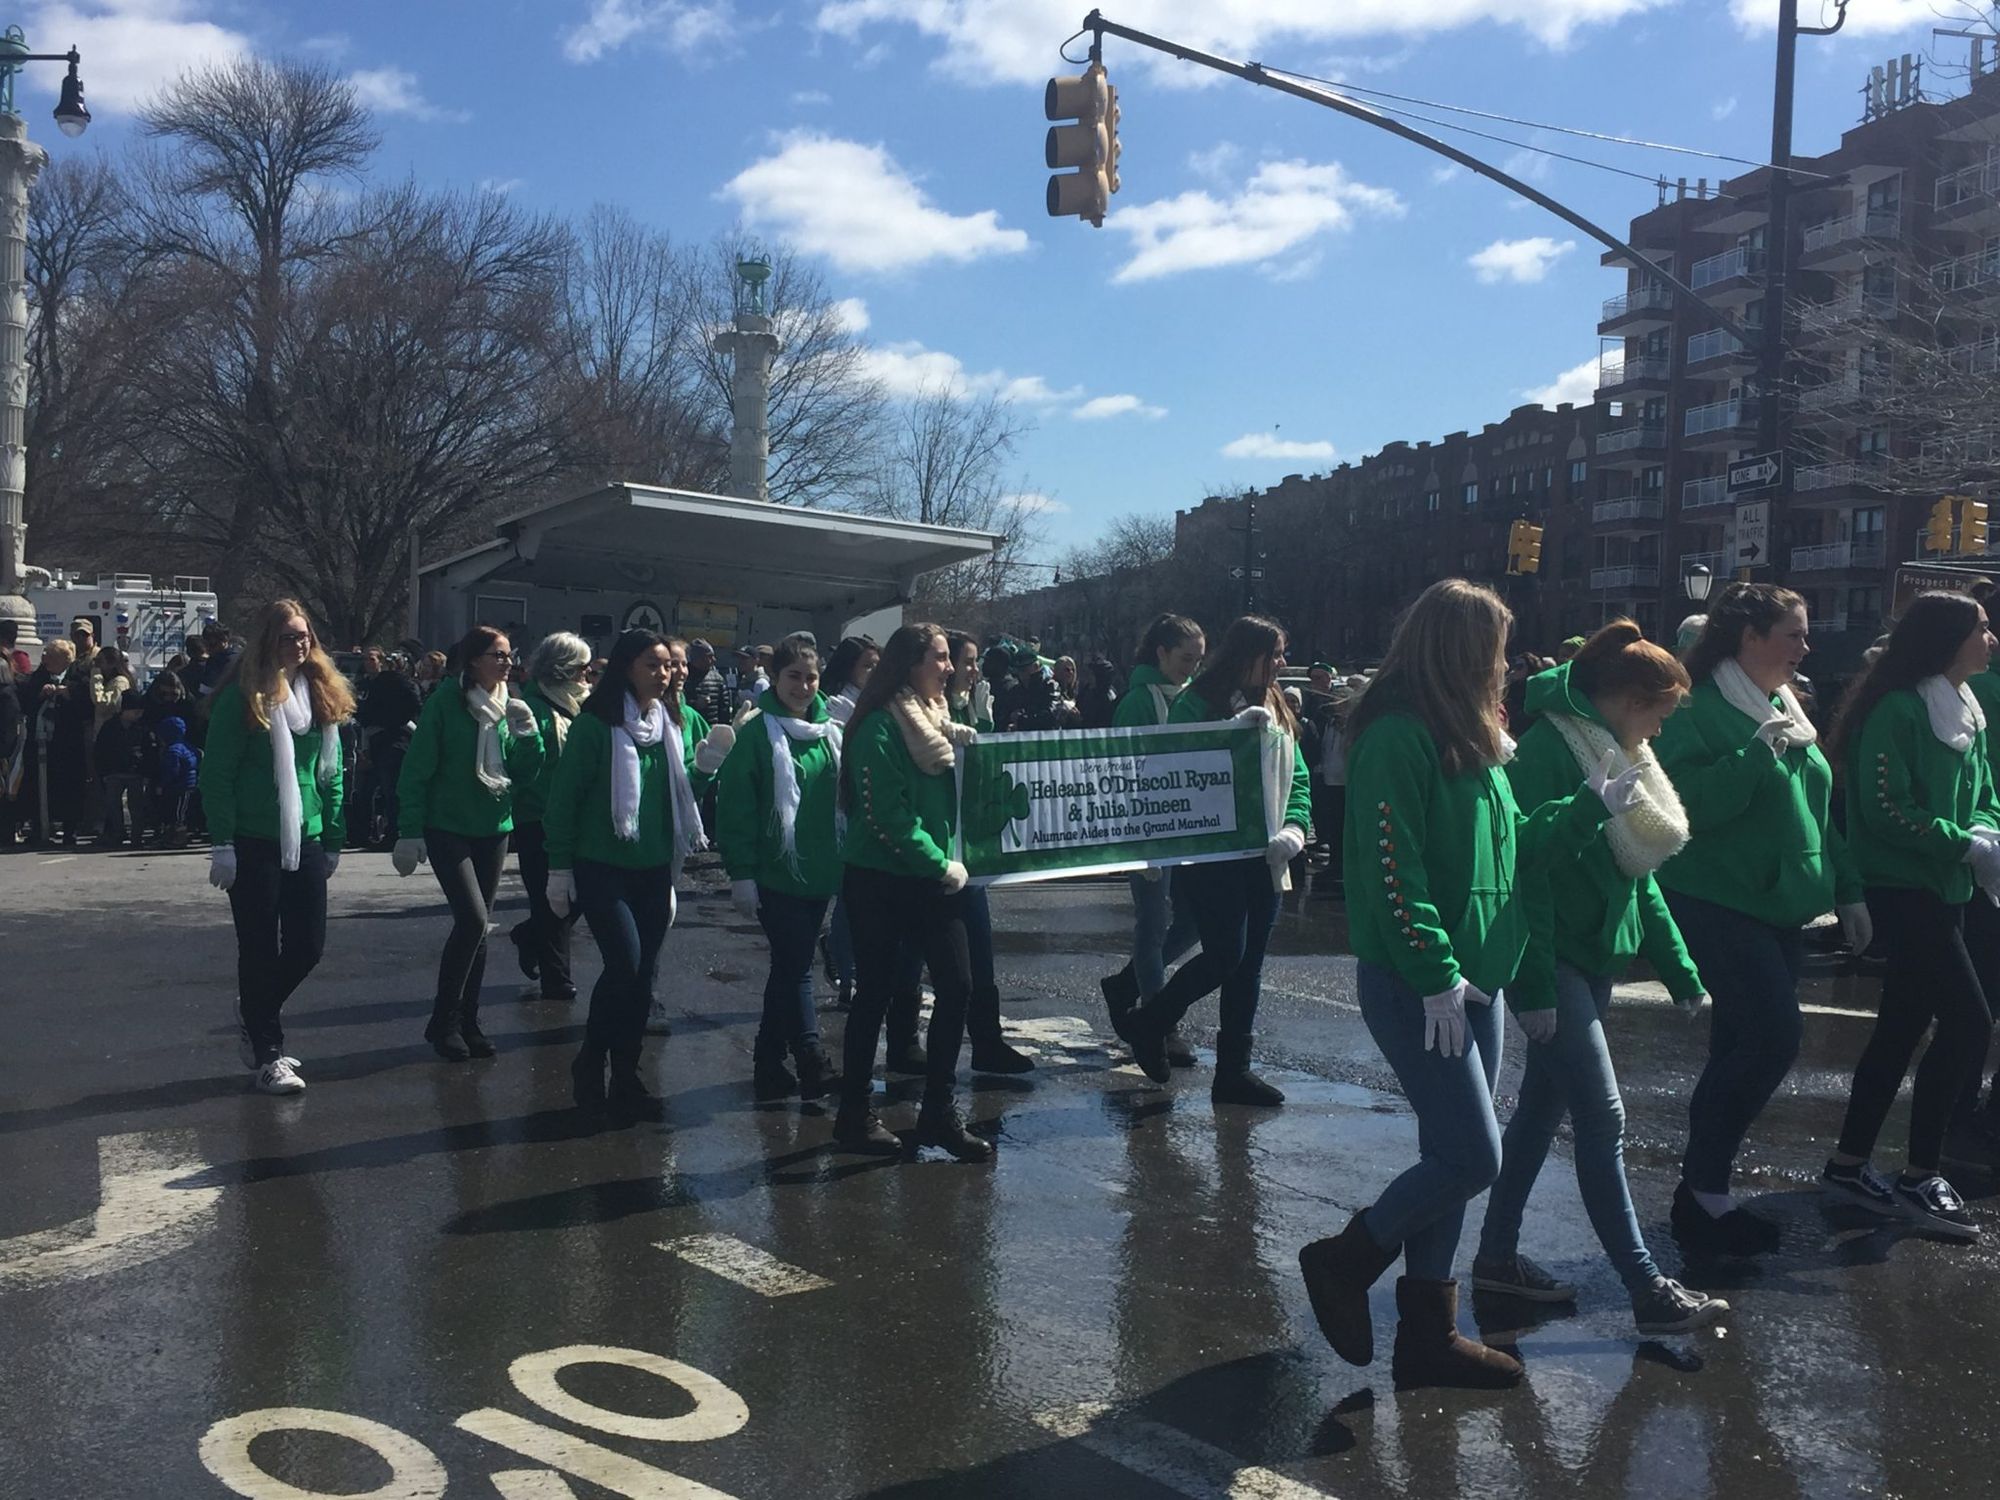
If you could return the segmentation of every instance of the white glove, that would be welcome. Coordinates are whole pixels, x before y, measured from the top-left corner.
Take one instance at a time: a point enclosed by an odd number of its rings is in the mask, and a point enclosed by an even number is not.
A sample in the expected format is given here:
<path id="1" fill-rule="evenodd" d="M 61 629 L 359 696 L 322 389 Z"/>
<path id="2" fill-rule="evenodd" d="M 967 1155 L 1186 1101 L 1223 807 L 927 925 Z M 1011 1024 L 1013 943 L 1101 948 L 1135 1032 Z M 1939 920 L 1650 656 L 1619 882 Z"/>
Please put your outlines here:
<path id="1" fill-rule="evenodd" d="M 759 912 L 759 903 L 757 886 L 754 880 L 736 880 L 731 883 L 731 898 L 737 912 L 747 920 L 756 920 Z"/>
<path id="2" fill-rule="evenodd" d="M 1273 720 L 1269 709 L 1261 705 L 1253 705 L 1243 709 L 1233 716 L 1232 722 L 1239 725 L 1250 726 L 1267 729 L 1272 726 Z"/>
<path id="3" fill-rule="evenodd" d="M 1844 936 L 1854 955 L 1859 958 L 1872 945 L 1873 932 L 1871 913 L 1864 901 L 1837 906 L 1836 911 Z"/>
<path id="4" fill-rule="evenodd" d="M 504 710 L 510 733 L 516 737 L 526 737 L 536 733 L 537 723 L 532 709 L 522 698 L 514 697 L 508 699 Z"/>
<path id="5" fill-rule="evenodd" d="M 1282 870 L 1303 851 L 1305 844 L 1304 834 L 1294 824 L 1287 824 L 1267 843 L 1265 858 L 1273 868 Z"/>
<path id="6" fill-rule="evenodd" d="M 1586 783 L 1613 816 L 1629 812 L 1640 800 L 1640 781 L 1643 767 L 1636 763 L 1615 777 L 1611 773 L 1616 757 L 1615 751 L 1607 750 L 1596 768 L 1586 777 Z"/>
<path id="7" fill-rule="evenodd" d="M 1448 1059 L 1459 1057 L 1465 1052 L 1465 1001 L 1469 987 L 1462 979 L 1450 990 L 1423 998 L 1425 1017 L 1425 1050 L 1435 1050 Z"/>
<path id="8" fill-rule="evenodd" d="M 575 890 L 572 870 L 551 870 L 548 875 L 545 890 L 545 898 L 552 913 L 559 919 L 567 917 L 574 899 Z"/>
<path id="9" fill-rule="evenodd" d="M 969 875 L 965 865 L 958 861 L 949 861 L 941 879 L 946 894 L 955 894 L 963 890 L 968 883 Z"/>
<path id="10" fill-rule="evenodd" d="M 694 755 L 694 766 L 697 771 L 704 774 L 712 774 L 719 770 L 735 742 L 735 730 L 727 724 L 716 724 L 702 741 L 697 744 Z"/>
<path id="11" fill-rule="evenodd" d="M 1558 1014 L 1554 1007 L 1516 1012 L 1516 1018 L 1523 1032 L 1530 1042 L 1540 1044 L 1548 1043 L 1557 1034 Z"/>
<path id="12" fill-rule="evenodd" d="M 1685 1000 L 1677 999 L 1672 1002 L 1690 1022 L 1699 1017 L 1704 1007 L 1709 1003 L 1710 998 L 1705 992 Z"/>
<path id="13" fill-rule="evenodd" d="M 324 858 L 325 875 L 330 880 L 336 872 L 341 858 L 341 851 L 337 848 L 329 847 L 325 849 Z"/>
<path id="14" fill-rule="evenodd" d="M 1789 726 L 1789 720 L 1783 717 L 1774 717 L 1761 724 L 1755 733 L 1755 737 L 1765 743 L 1775 756 L 1782 757 L 1786 751 L 1781 738 Z"/>
<path id="15" fill-rule="evenodd" d="M 392 851 L 392 863 L 399 876 L 407 877 L 414 872 L 417 866 L 427 862 L 427 849 L 422 838 L 399 838 Z"/>
<path id="16" fill-rule="evenodd" d="M 209 878 L 210 884 L 219 890 L 226 892 L 232 888 L 237 874 L 237 861 L 235 849 L 229 844 L 218 844 L 211 848 Z"/>
<path id="17" fill-rule="evenodd" d="M 668 906 L 668 926 L 670 930 L 677 924 L 678 906 L 678 890 L 670 887 Z"/>

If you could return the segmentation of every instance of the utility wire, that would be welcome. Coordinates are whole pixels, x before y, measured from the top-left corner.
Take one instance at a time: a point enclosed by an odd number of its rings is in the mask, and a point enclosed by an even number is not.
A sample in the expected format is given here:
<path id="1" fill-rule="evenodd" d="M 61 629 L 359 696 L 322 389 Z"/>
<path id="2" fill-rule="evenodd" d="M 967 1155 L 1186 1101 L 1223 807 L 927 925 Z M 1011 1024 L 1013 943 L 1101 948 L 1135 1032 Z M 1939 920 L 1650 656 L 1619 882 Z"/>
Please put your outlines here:
<path id="1" fill-rule="evenodd" d="M 1749 158 L 1563 126 L 1531 121 L 1477 109 L 1397 94 L 1275 67 L 1268 64 L 1259 64 L 1264 70 L 1349 93 L 1391 100 L 1512 125 L 1603 142 L 1732 163 L 1749 167 L 1785 171 L 1796 177 L 1824 180 L 1827 175 L 1795 167 L 1779 168 L 1770 163 Z"/>

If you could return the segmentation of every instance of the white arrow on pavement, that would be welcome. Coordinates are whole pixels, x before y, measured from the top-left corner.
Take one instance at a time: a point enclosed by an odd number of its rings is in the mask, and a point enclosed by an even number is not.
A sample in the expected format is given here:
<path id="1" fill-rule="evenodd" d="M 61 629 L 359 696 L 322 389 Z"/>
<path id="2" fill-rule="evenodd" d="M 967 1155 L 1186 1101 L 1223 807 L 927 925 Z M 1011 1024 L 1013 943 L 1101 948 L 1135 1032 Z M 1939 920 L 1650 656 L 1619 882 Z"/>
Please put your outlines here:
<path id="1" fill-rule="evenodd" d="M 102 1200 L 95 1213 L 67 1224 L 0 1241 L 0 1290 L 38 1287 L 101 1275 L 148 1262 L 183 1248 L 214 1227 L 221 1187 L 175 1188 L 169 1184 L 208 1167 L 194 1152 L 192 1132 L 173 1131 L 105 1136 L 98 1141 Z"/>

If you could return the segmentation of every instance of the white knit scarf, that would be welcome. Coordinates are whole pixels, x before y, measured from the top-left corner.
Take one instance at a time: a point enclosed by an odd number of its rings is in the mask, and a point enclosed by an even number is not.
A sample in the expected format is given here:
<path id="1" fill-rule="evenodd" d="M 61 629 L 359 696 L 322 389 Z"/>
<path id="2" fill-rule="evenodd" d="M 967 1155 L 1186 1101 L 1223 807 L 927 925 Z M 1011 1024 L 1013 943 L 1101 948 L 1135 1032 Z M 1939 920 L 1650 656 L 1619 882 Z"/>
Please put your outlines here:
<path id="1" fill-rule="evenodd" d="M 1178 686 L 1162 682 L 1148 685 L 1148 690 L 1154 701 L 1157 718 L 1156 722 L 1163 725 L 1168 722 L 1173 704 L 1185 685 Z"/>
<path id="2" fill-rule="evenodd" d="M 956 746 L 974 740 L 978 735 L 972 727 L 953 722 L 945 699 L 927 701 L 919 697 L 912 688 L 905 687 L 889 700 L 887 708 L 899 726 L 905 746 L 919 771 L 935 775 L 953 768 L 956 758 Z"/>
<path id="3" fill-rule="evenodd" d="M 589 686 L 580 680 L 570 681 L 542 682 L 539 685 L 544 696 L 556 711 L 550 719 L 558 755 L 564 746 L 571 721 L 579 711 Z"/>
<path id="4" fill-rule="evenodd" d="M 1970 750 L 1978 733 L 1986 728 L 1986 720 L 1981 708 L 1968 686 L 1954 687 L 1942 674 L 1928 676 L 1916 685 L 1916 691 L 1925 704 L 1933 734 L 1944 744 L 1961 754 Z"/>
<path id="5" fill-rule="evenodd" d="M 1775 718 L 1786 720 L 1778 736 L 1777 754 L 1816 744 L 1818 733 L 1789 684 L 1780 685 L 1775 702 L 1754 683 L 1735 658 L 1726 658 L 1714 669 L 1713 678 L 1726 701 L 1761 725 Z"/>
<path id="6" fill-rule="evenodd" d="M 766 713 L 762 715 L 771 753 L 774 815 L 786 864 L 795 876 L 801 874 L 795 825 L 802 798 L 793 753 L 786 739 L 804 744 L 823 741 L 829 746 L 837 785 L 843 742 L 842 727 L 830 719 L 817 723 Z"/>
<path id="7" fill-rule="evenodd" d="M 1613 755 L 1612 775 L 1619 775 L 1636 763 L 1640 767 L 1639 800 L 1629 811 L 1614 816 L 1606 823 L 1606 838 L 1618 867 L 1627 876 L 1635 880 L 1656 870 L 1687 844 L 1690 832 L 1687 816 L 1672 783 L 1647 744 L 1642 743 L 1635 758 L 1627 755 L 1610 731 L 1599 723 L 1569 714 L 1552 713 L 1547 716 L 1567 744 L 1585 776 L 1597 771 L 1608 751 Z"/>
<path id="8" fill-rule="evenodd" d="M 674 743 L 666 745 L 663 755 L 673 815 L 674 848 L 670 861 L 673 879 L 677 881 L 687 854 L 705 847 L 699 803 L 694 794 L 678 732 L 667 716 L 663 701 L 653 700 L 642 713 L 635 696 L 628 692 L 624 697 L 624 719 L 611 734 L 612 824 L 615 837 L 633 843 L 640 837 L 639 819 L 642 791 L 638 747 L 660 745 L 672 734 Z"/>
<path id="9" fill-rule="evenodd" d="M 478 726 L 474 769 L 478 780 L 496 798 L 510 790 L 511 783 L 506 771 L 500 737 L 500 725 L 505 713 L 507 690 L 504 682 L 492 693 L 474 684 L 465 689 L 464 699 L 467 710 Z"/>
<path id="10" fill-rule="evenodd" d="M 309 731 L 312 724 L 312 705 L 303 672 L 294 671 L 287 680 L 287 697 L 271 706 L 269 732 L 273 761 L 273 777 L 279 800 L 279 839 L 282 869 L 296 872 L 300 866 L 304 819 L 293 740 Z M 330 786 L 340 756 L 336 726 L 322 725 L 320 750 L 316 766 L 316 779 L 322 788 Z"/>

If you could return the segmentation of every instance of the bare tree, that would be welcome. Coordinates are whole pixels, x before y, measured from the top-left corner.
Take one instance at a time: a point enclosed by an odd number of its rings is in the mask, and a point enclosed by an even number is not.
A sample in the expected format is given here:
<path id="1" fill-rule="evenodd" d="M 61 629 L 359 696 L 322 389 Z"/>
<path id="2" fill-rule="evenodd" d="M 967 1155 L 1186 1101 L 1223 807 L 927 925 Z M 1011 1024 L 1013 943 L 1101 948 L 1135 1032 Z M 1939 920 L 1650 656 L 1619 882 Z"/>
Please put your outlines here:
<path id="1" fill-rule="evenodd" d="M 1174 557 L 1175 527 L 1172 517 L 1133 513 L 1114 518 L 1097 540 L 1071 548 L 1065 555 L 1061 567 L 1065 575 L 1078 578 L 1103 576 L 1127 570 L 1148 569 L 1164 565 Z"/>

